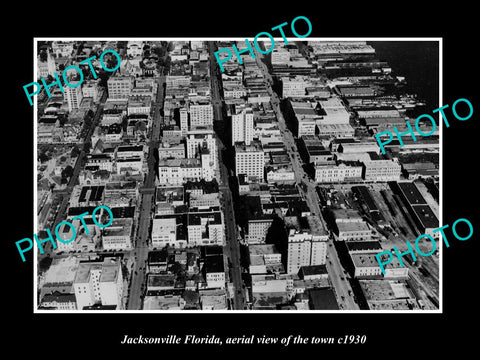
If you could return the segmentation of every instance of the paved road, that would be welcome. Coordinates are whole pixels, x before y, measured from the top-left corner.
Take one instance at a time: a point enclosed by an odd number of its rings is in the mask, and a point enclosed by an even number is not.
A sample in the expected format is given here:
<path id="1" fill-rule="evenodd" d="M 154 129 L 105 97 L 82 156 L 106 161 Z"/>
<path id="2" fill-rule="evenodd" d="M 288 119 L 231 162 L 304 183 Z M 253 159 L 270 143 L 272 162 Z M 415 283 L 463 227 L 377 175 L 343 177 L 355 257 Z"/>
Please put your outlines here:
<path id="1" fill-rule="evenodd" d="M 305 194 L 305 198 L 312 213 L 319 217 L 326 230 L 327 228 L 325 222 L 322 217 L 320 208 L 318 195 L 315 189 L 315 184 L 308 176 L 301 165 L 301 161 L 299 155 L 292 133 L 287 129 L 285 120 L 280 109 L 280 100 L 271 87 L 273 80 L 268 71 L 267 67 L 262 61 L 262 55 L 255 50 L 255 54 L 257 65 L 261 68 L 266 80 L 266 86 L 271 98 L 272 105 L 277 117 L 280 130 L 283 134 L 284 142 L 290 156 L 297 183 L 304 182 L 307 187 Z M 351 297 L 348 290 L 352 290 L 348 281 L 344 275 L 344 271 L 339 260 L 334 246 L 330 246 L 332 240 L 329 238 L 329 245 L 327 250 L 328 258 L 326 266 L 339 303 L 345 309 L 356 310 L 360 309 L 353 299 L 353 290 Z"/>
<path id="2" fill-rule="evenodd" d="M 229 257 L 231 262 L 231 277 L 230 281 L 233 282 L 233 308 L 237 310 L 243 310 L 245 305 L 245 299 L 240 261 L 240 248 L 234 214 L 234 210 L 231 190 L 228 183 L 228 171 L 223 161 L 219 161 L 222 176 L 219 188 L 224 202 L 225 227 L 226 243 L 224 255 Z M 220 143 L 219 150 L 224 148 L 220 140 L 217 141 Z M 221 151 L 219 151 L 219 160 L 221 160 Z"/>
<path id="3" fill-rule="evenodd" d="M 237 227 L 235 222 L 232 195 L 228 180 L 229 176 L 228 171 L 222 159 L 222 154 L 225 147 L 221 139 L 217 135 L 217 144 L 219 164 L 219 189 L 221 193 L 224 204 L 225 235 L 226 241 L 224 248 L 224 256 L 230 258 L 231 264 L 231 276 L 230 281 L 233 282 L 233 308 L 237 310 L 243 310 L 245 301 L 242 277 L 242 272 L 240 264 L 240 248 L 237 235 Z M 224 121 L 223 117 L 222 108 L 221 77 L 218 65 L 213 54 L 216 49 L 216 44 L 213 42 L 208 42 L 208 46 L 210 54 L 210 65 L 212 102 L 214 105 L 214 121 Z M 226 268 L 227 273 L 229 268 Z"/>
<path id="4" fill-rule="evenodd" d="M 163 123 L 163 119 L 160 114 L 163 104 L 164 94 L 163 89 L 163 85 L 165 78 L 163 75 L 158 78 L 158 91 L 154 110 L 152 130 L 149 141 L 149 149 L 147 161 L 149 166 L 149 170 L 143 186 L 140 190 L 141 196 L 141 201 L 137 234 L 134 240 L 134 249 L 133 254 L 135 258 L 134 266 L 131 274 L 132 278 L 129 292 L 127 309 L 132 310 L 142 310 L 142 302 L 146 277 L 146 263 L 148 256 L 149 229 L 150 227 L 153 201 L 155 184 L 155 162 L 153 154 L 154 150 L 158 146 L 161 127 Z"/>
<path id="5" fill-rule="evenodd" d="M 82 169 L 83 160 L 86 156 L 86 154 L 83 150 L 83 146 L 78 157 L 71 177 L 67 186 L 59 195 L 62 199 L 52 226 L 50 229 L 55 240 L 54 230 L 56 225 L 65 219 L 67 214 L 67 208 L 73 188 L 77 182 L 79 173 Z M 104 92 L 93 118 L 91 127 L 85 137 L 83 143 L 87 143 L 91 141 L 91 136 L 96 126 L 100 120 L 106 98 L 106 92 Z M 43 255 L 38 251 L 38 256 L 37 261 L 39 261 L 45 256 L 50 256 L 53 250 L 51 242 L 43 243 L 44 254 Z M 38 229 L 39 232 L 42 229 Z"/>

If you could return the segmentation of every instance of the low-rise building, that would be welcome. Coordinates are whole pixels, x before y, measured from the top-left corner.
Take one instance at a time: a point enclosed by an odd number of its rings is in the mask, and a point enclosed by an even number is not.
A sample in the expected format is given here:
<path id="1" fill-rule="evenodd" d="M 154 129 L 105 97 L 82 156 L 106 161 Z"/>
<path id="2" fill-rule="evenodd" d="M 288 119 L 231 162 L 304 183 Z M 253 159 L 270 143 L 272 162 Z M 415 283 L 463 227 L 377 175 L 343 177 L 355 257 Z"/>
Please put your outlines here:
<path id="1" fill-rule="evenodd" d="M 114 219 L 111 225 L 103 230 L 102 238 L 103 250 L 122 250 L 131 249 L 132 247 L 131 239 L 133 235 L 133 218 L 118 218 Z"/>

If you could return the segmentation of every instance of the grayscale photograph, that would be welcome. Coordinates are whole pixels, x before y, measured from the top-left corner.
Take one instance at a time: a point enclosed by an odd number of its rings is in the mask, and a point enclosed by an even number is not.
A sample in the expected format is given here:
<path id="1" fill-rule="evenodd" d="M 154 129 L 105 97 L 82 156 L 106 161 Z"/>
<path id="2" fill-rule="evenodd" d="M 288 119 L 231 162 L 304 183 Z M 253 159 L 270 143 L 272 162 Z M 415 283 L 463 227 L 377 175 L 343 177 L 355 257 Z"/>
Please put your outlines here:
<path id="1" fill-rule="evenodd" d="M 328 38 L 281 36 L 255 38 L 247 31 L 248 38 L 34 38 L 35 77 L 23 87 L 26 107 L 33 108 L 35 181 L 34 198 L 35 235 L 16 242 L 16 258 L 24 262 L 28 253 L 34 258 L 34 313 L 141 312 L 215 312 L 434 313 L 442 311 L 442 234 L 441 164 L 443 120 L 440 115 L 442 79 L 442 38 Z M 465 116 L 467 105 L 458 103 L 458 116 Z M 453 126 L 452 101 L 445 112 Z"/>

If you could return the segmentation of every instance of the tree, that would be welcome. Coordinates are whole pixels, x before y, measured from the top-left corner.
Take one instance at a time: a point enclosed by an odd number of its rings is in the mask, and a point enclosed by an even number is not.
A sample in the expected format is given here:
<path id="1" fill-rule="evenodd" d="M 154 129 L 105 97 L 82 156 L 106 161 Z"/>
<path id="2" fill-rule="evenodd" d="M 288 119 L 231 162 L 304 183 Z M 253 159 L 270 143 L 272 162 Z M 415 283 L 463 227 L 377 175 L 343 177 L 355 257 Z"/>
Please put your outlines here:
<path id="1" fill-rule="evenodd" d="M 77 145 L 74 145 L 72 148 L 72 150 L 70 156 L 73 158 L 77 157 L 80 153 L 80 150 Z"/>
<path id="2" fill-rule="evenodd" d="M 53 260 L 52 258 L 48 256 L 49 257 L 44 257 L 39 263 L 39 268 L 41 272 L 44 272 L 48 270 Z"/>
<path id="3" fill-rule="evenodd" d="M 90 141 L 86 142 L 85 142 L 83 147 L 83 151 L 86 153 L 89 153 L 90 149 L 92 145 Z"/>
<path id="4" fill-rule="evenodd" d="M 73 170 L 72 166 L 68 165 L 64 170 L 62 170 L 61 174 L 62 178 L 69 178 L 73 176 Z"/>
<path id="5" fill-rule="evenodd" d="M 50 158 L 46 153 L 42 152 L 39 156 L 39 159 L 41 163 L 48 162 L 46 161 L 50 160 Z"/>
<path id="6" fill-rule="evenodd" d="M 40 61 L 43 62 L 47 62 L 48 56 L 47 52 L 44 50 L 42 50 L 39 55 L 40 55 Z"/>

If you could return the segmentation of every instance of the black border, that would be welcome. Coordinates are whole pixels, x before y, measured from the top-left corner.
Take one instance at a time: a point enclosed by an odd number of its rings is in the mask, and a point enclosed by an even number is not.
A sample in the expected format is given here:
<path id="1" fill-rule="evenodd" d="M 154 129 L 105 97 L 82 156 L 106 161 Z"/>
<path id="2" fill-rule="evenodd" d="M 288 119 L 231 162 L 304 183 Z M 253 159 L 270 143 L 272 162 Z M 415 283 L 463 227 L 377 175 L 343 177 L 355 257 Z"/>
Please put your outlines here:
<path id="1" fill-rule="evenodd" d="M 476 308 L 476 274 L 474 266 L 478 250 L 479 220 L 473 206 L 476 202 L 476 162 L 474 145 L 478 132 L 478 92 L 473 92 L 478 78 L 475 53 L 477 49 L 475 7 L 461 3 L 433 6 L 424 9 L 419 2 L 389 2 L 353 4 L 297 3 L 271 3 L 267 6 L 223 2 L 217 6 L 210 2 L 197 4 L 197 9 L 186 3 L 170 8 L 173 4 L 109 3 L 103 10 L 99 4 L 42 3 L 22 10 L 9 10 L 9 15 L 18 25 L 6 22 L 2 23 L 4 38 L 3 69 L 7 76 L 7 84 L 3 84 L 6 113 L 4 119 L 7 142 L 3 157 L 7 160 L 3 181 L 7 198 L 6 234 L 4 260 L 6 258 L 4 298 L 10 300 L 4 310 L 15 317 L 3 326 L 9 328 L 6 343 L 18 351 L 26 341 L 39 357 L 70 350 L 86 356 L 147 353 L 160 356 L 171 349 L 181 356 L 186 350 L 203 357 L 220 353 L 286 351 L 295 355 L 312 350 L 314 356 L 347 352 L 372 355 L 400 353 L 404 356 L 436 353 L 459 344 L 463 351 L 473 348 L 475 333 L 466 327 Z M 450 223 L 464 216 L 474 224 L 474 237 L 464 242 L 453 240 L 451 247 L 444 252 L 444 314 L 436 314 L 147 314 L 32 314 L 32 290 L 33 256 L 23 264 L 13 242 L 33 234 L 33 161 L 33 109 L 26 100 L 22 86 L 33 79 L 33 38 L 52 36 L 138 37 L 209 36 L 252 36 L 300 15 L 307 16 L 313 25 L 312 37 L 330 36 L 335 37 L 443 37 L 443 104 L 452 104 L 457 98 L 468 98 L 474 106 L 474 116 L 466 122 L 453 120 L 449 129 L 444 128 L 443 172 L 444 224 Z M 150 336 L 197 334 L 215 334 L 219 336 L 266 335 L 283 337 L 289 335 L 320 336 L 367 335 L 368 339 L 365 345 L 291 346 L 172 346 L 150 345 L 120 346 L 124 334 Z"/>

